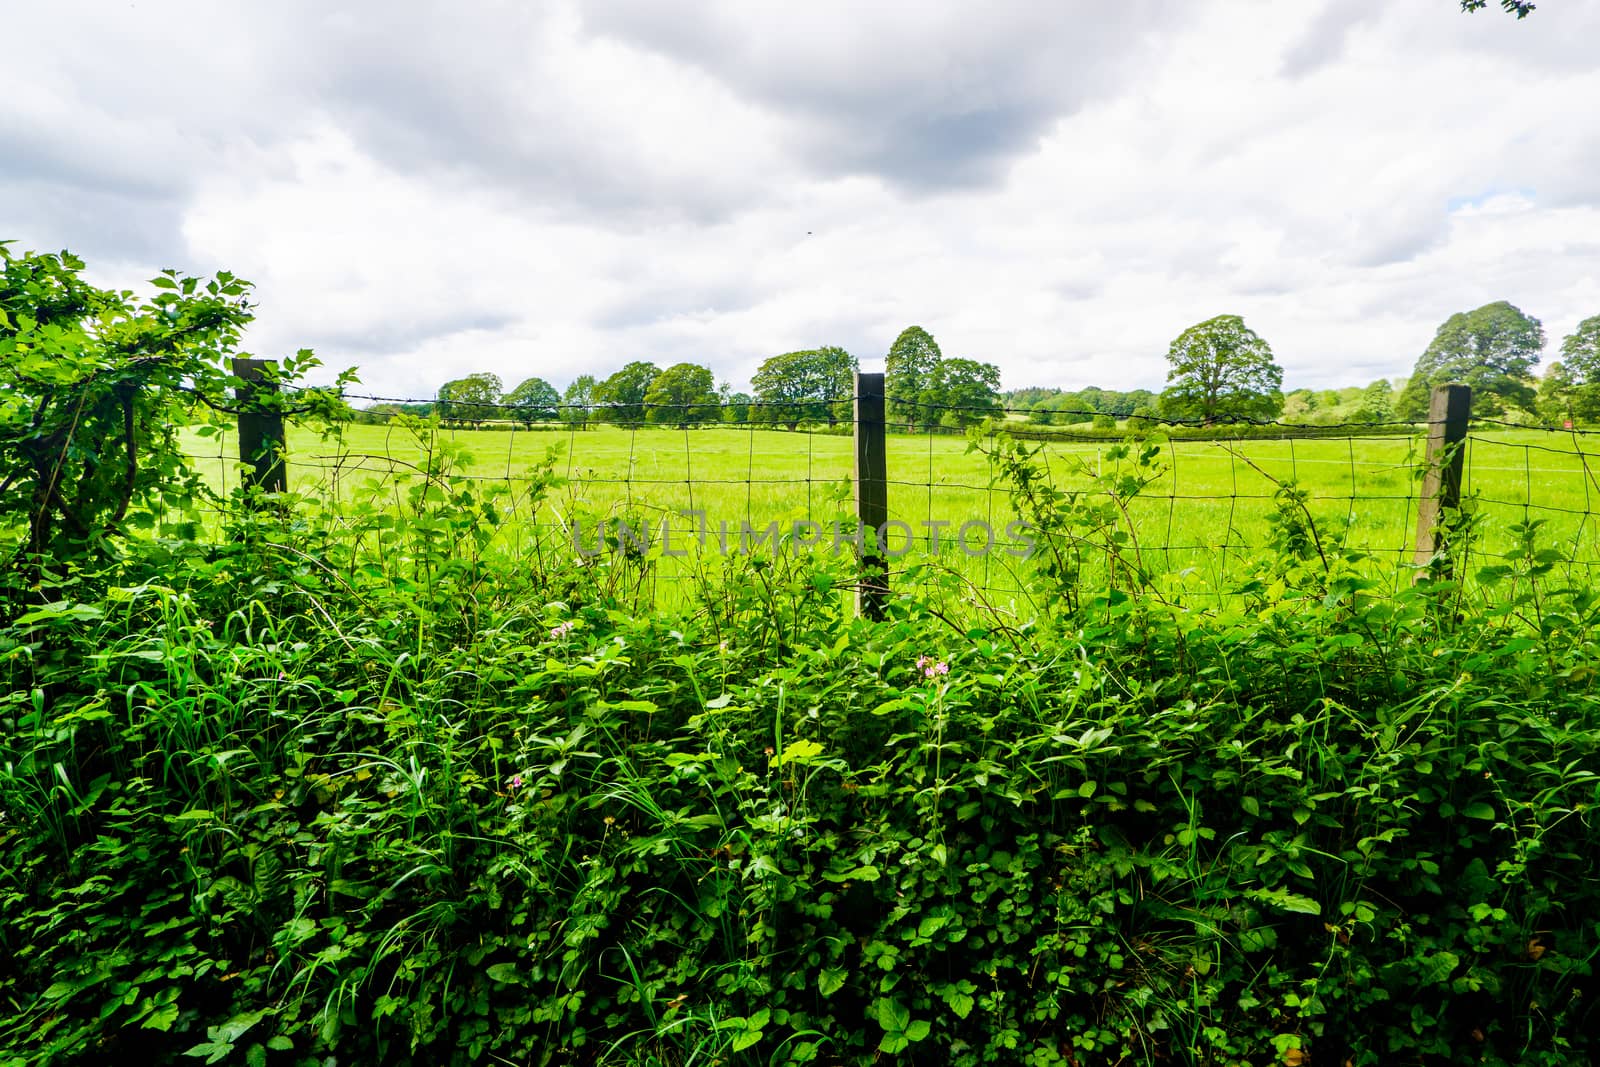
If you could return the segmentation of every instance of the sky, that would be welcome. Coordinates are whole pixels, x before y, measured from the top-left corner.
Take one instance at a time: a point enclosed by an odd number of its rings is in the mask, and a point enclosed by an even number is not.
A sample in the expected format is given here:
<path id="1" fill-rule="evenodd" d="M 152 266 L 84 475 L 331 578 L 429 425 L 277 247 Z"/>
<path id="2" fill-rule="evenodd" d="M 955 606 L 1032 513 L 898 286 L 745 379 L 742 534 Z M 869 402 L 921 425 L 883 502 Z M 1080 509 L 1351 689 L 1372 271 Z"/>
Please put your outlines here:
<path id="1" fill-rule="evenodd" d="M 705 363 L 737 390 L 770 355 L 829 344 L 844 346 L 872 371 L 905 326 L 926 327 L 946 354 L 997 363 L 1005 386 L 1162 388 L 1169 342 L 1192 323 L 1235 313 L 1272 345 L 1287 387 L 1335 388 L 1405 375 L 1448 315 L 1503 298 L 1544 322 L 1551 361 L 1563 336 L 1600 307 L 1600 0 L 1546 0 L 1524 21 L 1492 9 L 1463 15 L 1456 0 L 1236 0 L 772 2 L 768 0 L 468 0 L 362 5 L 0 0 L 9 72 L 0 114 L 0 235 L 15 251 L 71 249 L 99 283 L 142 290 L 159 269 L 250 278 L 259 307 L 244 348 L 268 359 L 309 346 L 332 373 L 356 366 L 366 393 L 425 398 L 447 379 L 492 370 L 506 383 L 607 374 L 632 360 Z"/>

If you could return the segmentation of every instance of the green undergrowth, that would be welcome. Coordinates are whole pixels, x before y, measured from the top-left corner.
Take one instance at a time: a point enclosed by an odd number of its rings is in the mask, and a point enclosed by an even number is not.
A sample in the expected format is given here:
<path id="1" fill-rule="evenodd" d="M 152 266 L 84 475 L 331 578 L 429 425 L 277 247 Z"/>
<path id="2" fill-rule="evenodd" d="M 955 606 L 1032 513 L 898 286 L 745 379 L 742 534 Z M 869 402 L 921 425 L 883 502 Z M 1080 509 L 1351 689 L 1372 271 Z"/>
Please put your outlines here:
<path id="1" fill-rule="evenodd" d="M 495 554 L 492 505 L 447 480 L 419 489 L 408 517 L 334 520 L 312 508 L 245 512 L 222 546 L 143 540 L 137 552 L 61 578 L 54 599 L 14 613 L 0 635 L 0 910 L 0 1063 L 653 1064 L 1573 1063 L 1593 1052 L 1596 927 L 1594 594 L 1546 586 L 1555 555 L 1535 540 L 1475 597 L 1437 577 L 1397 596 L 1369 596 L 1358 565 L 1331 559 L 1287 489 L 1275 553 L 1240 586 L 1247 606 L 1232 614 L 1192 612 L 1140 586 L 1131 561 L 1057 617 L 1019 627 L 936 616 L 906 597 L 874 623 L 838 609 L 837 574 L 811 561 L 738 559 L 678 616 L 622 609 L 604 565 L 539 567 Z M 1033 503 L 1069 580 L 1074 538 L 1116 523 L 1034 490 Z"/>

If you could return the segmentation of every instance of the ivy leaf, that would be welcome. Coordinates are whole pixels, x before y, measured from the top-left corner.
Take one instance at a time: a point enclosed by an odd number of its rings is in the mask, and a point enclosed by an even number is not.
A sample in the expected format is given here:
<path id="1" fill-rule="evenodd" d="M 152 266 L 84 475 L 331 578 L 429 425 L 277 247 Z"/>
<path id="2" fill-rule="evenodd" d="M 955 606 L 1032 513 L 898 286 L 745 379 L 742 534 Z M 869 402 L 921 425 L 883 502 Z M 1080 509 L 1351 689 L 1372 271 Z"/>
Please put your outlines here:
<path id="1" fill-rule="evenodd" d="M 846 971 L 841 968 L 824 968 L 819 975 L 818 990 L 822 996 L 830 996 L 844 986 L 846 979 Z"/>

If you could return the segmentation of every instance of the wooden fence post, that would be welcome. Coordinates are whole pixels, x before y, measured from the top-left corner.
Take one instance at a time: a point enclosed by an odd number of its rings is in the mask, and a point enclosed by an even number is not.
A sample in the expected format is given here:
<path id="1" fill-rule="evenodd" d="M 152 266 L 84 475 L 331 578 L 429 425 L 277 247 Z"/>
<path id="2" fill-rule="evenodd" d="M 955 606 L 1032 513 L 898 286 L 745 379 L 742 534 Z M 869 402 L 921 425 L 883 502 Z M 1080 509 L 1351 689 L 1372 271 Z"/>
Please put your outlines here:
<path id="1" fill-rule="evenodd" d="M 860 581 L 857 597 L 858 612 L 868 619 L 881 620 L 888 591 L 885 549 L 879 535 L 888 519 L 884 374 L 856 372 L 853 408 L 855 453 L 854 492 L 857 518 L 860 528 Z"/>
<path id="2" fill-rule="evenodd" d="M 1423 568 L 1449 548 L 1446 542 L 1448 531 L 1444 513 L 1459 508 L 1465 456 L 1464 442 L 1467 436 L 1471 405 L 1471 388 L 1465 385 L 1452 384 L 1434 387 L 1431 394 L 1425 469 L 1418 509 L 1418 519 L 1414 563 Z M 1450 567 L 1448 555 L 1441 560 L 1441 572 L 1448 577 Z"/>
<path id="3" fill-rule="evenodd" d="M 246 487 L 257 487 L 266 492 L 286 492 L 287 486 L 284 453 L 286 442 L 283 416 L 275 411 L 262 409 L 258 397 L 279 392 L 277 381 L 267 375 L 267 368 L 277 369 L 275 361 L 240 357 L 233 360 L 233 374 L 243 381 L 235 392 L 239 403 L 238 426 L 240 459 L 248 468 L 245 478 Z"/>

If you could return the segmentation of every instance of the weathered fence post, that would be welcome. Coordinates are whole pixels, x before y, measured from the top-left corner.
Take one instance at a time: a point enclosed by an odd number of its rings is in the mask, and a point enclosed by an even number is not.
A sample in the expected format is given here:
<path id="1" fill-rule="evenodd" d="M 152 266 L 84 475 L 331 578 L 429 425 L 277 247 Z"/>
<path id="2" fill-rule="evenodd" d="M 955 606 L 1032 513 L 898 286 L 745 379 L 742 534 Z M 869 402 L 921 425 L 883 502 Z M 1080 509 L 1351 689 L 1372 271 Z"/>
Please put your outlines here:
<path id="1" fill-rule="evenodd" d="M 1451 384 L 1436 387 L 1432 390 L 1428 420 L 1426 463 L 1418 509 L 1418 519 L 1414 562 L 1418 567 L 1426 566 L 1447 549 L 1446 539 L 1448 531 L 1445 513 L 1459 508 L 1465 456 L 1464 443 L 1467 435 L 1471 405 L 1471 388 L 1465 385 Z M 1441 573 L 1448 575 L 1450 564 L 1447 555 L 1440 562 Z"/>
<path id="2" fill-rule="evenodd" d="M 865 618 L 881 620 L 887 593 L 887 563 L 880 535 L 888 519 L 884 374 L 856 372 L 853 408 L 855 453 L 854 494 L 860 533 L 860 581 L 857 598 L 858 610 Z"/>
<path id="3" fill-rule="evenodd" d="M 238 424 L 240 460 L 249 467 L 244 480 L 247 487 L 257 487 L 266 492 L 285 492 L 287 488 L 284 452 L 286 442 L 283 415 L 260 405 L 259 397 L 279 393 L 277 381 L 266 372 L 269 367 L 276 369 L 275 361 L 240 357 L 233 360 L 233 374 L 243 381 L 235 393 L 239 403 Z"/>

